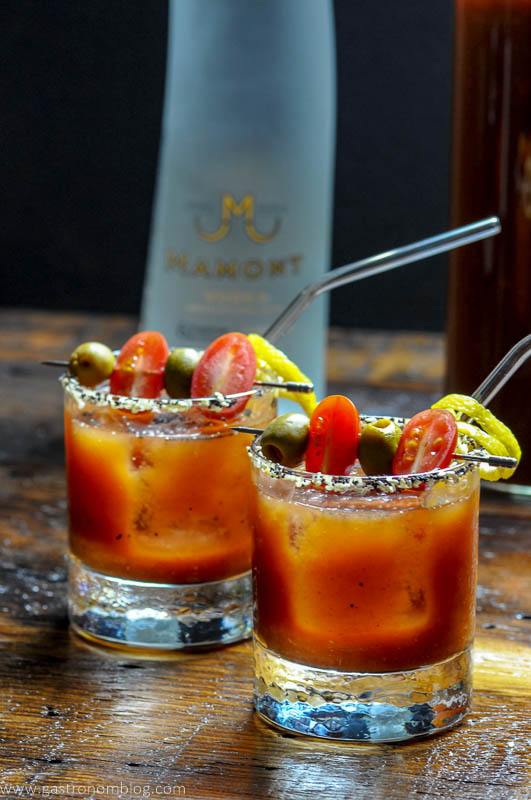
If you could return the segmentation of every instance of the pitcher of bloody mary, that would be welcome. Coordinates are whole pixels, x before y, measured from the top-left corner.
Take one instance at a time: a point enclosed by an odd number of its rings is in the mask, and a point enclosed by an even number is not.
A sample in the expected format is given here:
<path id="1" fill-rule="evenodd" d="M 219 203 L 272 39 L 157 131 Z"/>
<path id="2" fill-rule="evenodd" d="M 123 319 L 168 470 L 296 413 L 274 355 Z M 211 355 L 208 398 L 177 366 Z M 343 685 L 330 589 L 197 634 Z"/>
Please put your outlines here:
<path id="1" fill-rule="evenodd" d="M 460 224 L 486 212 L 499 214 L 502 222 L 502 234 L 497 238 L 486 241 L 479 247 L 456 250 L 450 256 L 447 389 L 470 393 L 506 352 L 531 330 L 531 0 L 455 0 L 454 94 L 451 214 L 453 223 Z M 492 404 L 494 412 L 507 422 L 519 438 L 524 452 L 517 475 L 507 483 L 496 484 L 496 488 L 531 494 L 531 423 L 528 412 L 531 364 L 527 364 L 514 376 L 510 390 L 503 390 Z"/>

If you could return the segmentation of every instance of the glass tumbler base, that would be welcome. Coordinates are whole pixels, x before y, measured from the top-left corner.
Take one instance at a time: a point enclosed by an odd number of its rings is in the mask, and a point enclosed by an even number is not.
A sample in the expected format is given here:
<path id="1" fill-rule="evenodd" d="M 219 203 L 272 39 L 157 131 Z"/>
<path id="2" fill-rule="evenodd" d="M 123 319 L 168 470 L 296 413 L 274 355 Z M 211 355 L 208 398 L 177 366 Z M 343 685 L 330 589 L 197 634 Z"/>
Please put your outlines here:
<path id="1" fill-rule="evenodd" d="M 229 644 L 249 637 L 252 629 L 251 573 L 220 581 L 194 584 L 161 584 L 135 581 L 109 576 L 96 572 L 74 557 L 70 556 L 68 587 L 68 608 L 71 625 L 81 636 L 107 644 L 154 650 L 171 650 Z"/>
<path id="2" fill-rule="evenodd" d="M 255 708 L 260 717 L 272 725 L 296 734 L 342 741 L 373 742 L 396 742 L 438 733 L 460 722 L 468 711 L 471 698 L 471 649 L 466 650 L 443 662 L 404 672 L 378 673 L 349 673 L 310 667 L 284 659 L 265 647 L 255 639 Z"/>

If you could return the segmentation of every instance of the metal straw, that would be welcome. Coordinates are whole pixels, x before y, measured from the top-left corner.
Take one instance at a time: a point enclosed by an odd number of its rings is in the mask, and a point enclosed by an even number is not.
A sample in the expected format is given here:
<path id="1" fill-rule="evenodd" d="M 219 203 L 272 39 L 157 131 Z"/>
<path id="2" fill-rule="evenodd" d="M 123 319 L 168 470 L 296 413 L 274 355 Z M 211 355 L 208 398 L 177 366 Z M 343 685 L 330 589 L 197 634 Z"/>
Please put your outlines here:
<path id="1" fill-rule="evenodd" d="M 525 362 L 531 355 L 531 334 L 529 334 L 514 345 L 473 393 L 472 397 L 485 406 L 489 404 L 496 395 L 512 376 Z"/>
<path id="2" fill-rule="evenodd" d="M 263 334 L 269 341 L 274 342 L 288 331 L 305 309 L 320 295 L 335 288 L 427 258 L 498 234 L 501 230 L 499 217 L 493 216 L 405 246 L 404 246 L 331 270 L 318 280 L 304 288 L 289 304 Z"/>

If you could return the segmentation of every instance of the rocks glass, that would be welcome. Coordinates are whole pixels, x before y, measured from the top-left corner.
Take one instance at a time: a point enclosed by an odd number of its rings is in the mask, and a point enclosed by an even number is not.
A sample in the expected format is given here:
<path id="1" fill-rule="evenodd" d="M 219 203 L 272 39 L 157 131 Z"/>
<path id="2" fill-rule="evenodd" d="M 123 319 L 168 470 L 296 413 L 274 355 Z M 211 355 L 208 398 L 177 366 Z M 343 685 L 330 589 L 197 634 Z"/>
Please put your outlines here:
<path id="1" fill-rule="evenodd" d="M 418 475 L 373 477 L 358 475 L 335 477 L 285 468 L 264 458 L 258 437 L 250 448 L 257 498 L 254 567 L 255 601 L 255 706 L 259 715 L 271 724 L 294 733 L 339 740 L 398 741 L 441 731 L 459 722 L 468 711 L 471 695 L 471 648 L 474 635 L 479 493 L 479 476 L 476 464 L 455 462 L 448 468 Z"/>
<path id="2" fill-rule="evenodd" d="M 251 437 L 231 431 L 227 424 L 203 413 L 211 403 L 206 400 L 139 399 L 111 395 L 104 389 L 86 389 L 74 377 L 62 376 L 65 398 L 65 434 L 69 513 L 70 561 L 68 604 L 72 627 L 83 636 L 105 643 L 140 648 L 173 649 L 223 644 L 249 637 L 251 628 L 251 473 L 246 451 Z M 264 426 L 275 414 L 275 402 L 271 393 L 250 399 L 245 410 L 232 423 Z"/>

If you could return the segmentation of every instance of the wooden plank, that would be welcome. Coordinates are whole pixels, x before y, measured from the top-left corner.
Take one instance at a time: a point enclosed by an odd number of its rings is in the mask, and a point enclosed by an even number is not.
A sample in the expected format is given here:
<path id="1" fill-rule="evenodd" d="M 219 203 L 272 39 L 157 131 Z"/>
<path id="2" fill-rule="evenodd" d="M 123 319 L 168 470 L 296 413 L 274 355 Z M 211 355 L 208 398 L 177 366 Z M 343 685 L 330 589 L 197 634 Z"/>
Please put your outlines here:
<path id="1" fill-rule="evenodd" d="M 336 328 L 330 331 L 327 364 L 328 380 L 334 383 L 352 383 L 372 387 L 379 390 L 388 389 L 427 392 L 439 391 L 444 378 L 444 350 L 442 338 L 439 334 L 407 332 L 395 333 L 361 330 L 354 331 Z"/>
<path id="2" fill-rule="evenodd" d="M 65 502 L 62 447 L 61 393 L 52 373 L 34 363 L 38 358 L 65 356 L 80 340 L 97 337 L 117 346 L 134 327 L 130 319 L 16 311 L 0 314 L 0 377 L 3 385 L 0 412 L 0 795 L 12 783 L 11 797 L 19 792 L 77 797 L 119 796 L 113 787 L 122 787 L 122 795 L 206 798 L 306 798 L 310 796 L 380 800 L 455 798 L 462 800 L 518 800 L 529 797 L 530 598 L 528 549 L 531 507 L 489 492 L 482 504 L 474 711 L 460 728 L 435 738 L 401 746 L 345 745 L 296 739 L 271 730 L 254 717 L 251 704 L 252 666 L 249 642 L 204 654 L 148 658 L 92 647 L 69 633 L 65 613 Z M 336 383 L 376 403 L 409 403 L 437 392 L 442 373 L 442 343 L 437 337 L 418 338 L 418 346 L 439 354 L 439 367 L 421 376 L 402 366 L 399 393 L 385 369 L 372 370 L 370 353 L 377 352 L 385 366 L 385 337 L 339 333 L 331 348 L 351 350 L 351 366 L 332 376 Z M 415 362 L 415 339 L 401 339 L 400 352 L 411 343 L 410 362 Z M 388 336 L 389 352 L 395 352 L 395 339 Z"/>

